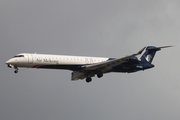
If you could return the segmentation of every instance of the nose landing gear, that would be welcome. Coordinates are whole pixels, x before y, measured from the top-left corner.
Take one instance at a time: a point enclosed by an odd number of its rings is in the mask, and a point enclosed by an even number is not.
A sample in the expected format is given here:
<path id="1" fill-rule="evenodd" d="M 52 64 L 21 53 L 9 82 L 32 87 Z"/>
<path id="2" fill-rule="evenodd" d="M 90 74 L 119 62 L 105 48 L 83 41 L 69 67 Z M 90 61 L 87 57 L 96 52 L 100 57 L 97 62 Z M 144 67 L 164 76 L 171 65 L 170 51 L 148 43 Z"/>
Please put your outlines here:
<path id="1" fill-rule="evenodd" d="M 18 70 L 16 70 L 13 72 L 17 74 L 18 72 Z"/>
<path id="2" fill-rule="evenodd" d="M 16 67 L 14 67 L 15 71 L 13 72 L 17 74 L 19 69 Z"/>
<path id="3" fill-rule="evenodd" d="M 10 68 L 14 68 L 15 69 L 14 72 L 15 73 L 17 74 L 19 69 L 17 69 L 19 68 L 10 64 L 8 64 L 6 65 Z"/>

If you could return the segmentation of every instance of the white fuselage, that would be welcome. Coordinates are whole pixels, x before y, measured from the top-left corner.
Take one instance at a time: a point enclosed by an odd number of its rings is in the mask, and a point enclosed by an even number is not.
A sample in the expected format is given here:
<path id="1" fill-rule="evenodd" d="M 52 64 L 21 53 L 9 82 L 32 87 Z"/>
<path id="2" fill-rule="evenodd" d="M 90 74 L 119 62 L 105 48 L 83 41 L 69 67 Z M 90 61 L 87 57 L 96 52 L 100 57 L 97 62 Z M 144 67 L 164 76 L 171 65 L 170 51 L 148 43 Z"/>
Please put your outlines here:
<path id="1" fill-rule="evenodd" d="M 90 64 L 97 63 L 105 61 L 106 61 L 110 58 L 95 57 L 77 56 L 58 55 L 41 54 L 37 54 L 23 53 L 15 56 L 6 62 L 7 65 L 17 67 L 34 68 L 41 68 L 42 66 L 57 65 L 85 65 Z M 56 67 L 51 68 L 54 69 L 56 69 Z M 45 68 L 47 67 L 42 67 Z M 58 67 L 57 68 L 58 70 Z"/>

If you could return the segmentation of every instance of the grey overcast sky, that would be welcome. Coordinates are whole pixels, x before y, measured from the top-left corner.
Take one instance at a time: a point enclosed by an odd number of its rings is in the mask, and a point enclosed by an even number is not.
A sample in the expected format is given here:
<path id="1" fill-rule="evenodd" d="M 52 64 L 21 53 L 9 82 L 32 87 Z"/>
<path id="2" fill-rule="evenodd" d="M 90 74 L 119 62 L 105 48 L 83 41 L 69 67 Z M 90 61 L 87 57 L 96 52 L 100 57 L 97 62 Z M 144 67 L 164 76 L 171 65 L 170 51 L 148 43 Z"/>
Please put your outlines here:
<path id="1" fill-rule="evenodd" d="M 180 0 L 115 0 L 2 0 L 0 6 L 0 65 L 0 120 L 176 120 L 180 119 L 180 81 L 179 77 L 180 43 Z M 143 47 L 149 45 L 161 46 L 166 45 L 173 45 L 176 47 L 165 49 L 157 53 L 153 63 L 156 67 L 149 70 L 130 74 L 118 73 L 106 74 L 102 79 L 94 78 L 90 85 L 83 81 L 71 82 L 71 71 L 55 70 L 20 69 L 19 74 L 14 74 L 13 69 L 7 68 L 5 62 L 16 54 L 25 52 L 36 53 L 79 55 L 110 57 L 123 57 L 139 51 Z"/>

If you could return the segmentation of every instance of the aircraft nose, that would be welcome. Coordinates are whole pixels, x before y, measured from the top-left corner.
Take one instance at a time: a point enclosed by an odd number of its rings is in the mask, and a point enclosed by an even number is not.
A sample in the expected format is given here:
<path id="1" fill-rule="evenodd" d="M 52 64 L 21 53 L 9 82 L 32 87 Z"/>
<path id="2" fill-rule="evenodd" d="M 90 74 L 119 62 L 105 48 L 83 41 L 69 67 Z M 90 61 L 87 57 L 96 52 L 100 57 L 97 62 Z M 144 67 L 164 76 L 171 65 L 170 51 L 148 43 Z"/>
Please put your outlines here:
<path id="1" fill-rule="evenodd" d="M 10 60 L 9 60 L 5 62 L 7 63 L 5 64 L 11 64 Z"/>
<path id="2" fill-rule="evenodd" d="M 6 60 L 6 64 L 10 65 L 8 64 L 14 64 L 16 62 L 12 59 L 11 59 L 7 61 Z"/>
<path id="3" fill-rule="evenodd" d="M 10 68 L 12 68 L 11 62 L 12 64 L 11 60 L 7 60 L 9 61 L 6 61 L 7 66 Z"/>

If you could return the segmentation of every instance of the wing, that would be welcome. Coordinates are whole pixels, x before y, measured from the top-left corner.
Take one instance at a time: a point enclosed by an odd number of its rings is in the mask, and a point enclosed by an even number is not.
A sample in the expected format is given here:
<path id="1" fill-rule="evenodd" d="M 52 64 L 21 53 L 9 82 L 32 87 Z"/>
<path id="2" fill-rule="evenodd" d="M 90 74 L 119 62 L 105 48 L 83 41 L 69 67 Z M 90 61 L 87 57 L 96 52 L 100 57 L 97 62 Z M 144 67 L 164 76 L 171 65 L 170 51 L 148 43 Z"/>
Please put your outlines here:
<path id="1" fill-rule="evenodd" d="M 138 52 L 134 54 L 121 58 L 107 61 L 102 62 L 89 65 L 86 65 L 82 66 L 82 71 L 74 71 L 73 70 L 71 79 L 74 80 L 83 79 L 87 77 L 87 73 L 89 77 L 91 77 L 95 76 L 96 73 L 92 71 L 101 71 L 103 73 L 118 65 L 128 61 L 129 59 L 130 58 L 138 55 L 141 54 L 146 47 L 145 47 Z"/>
<path id="2" fill-rule="evenodd" d="M 100 70 L 101 72 L 105 72 L 112 68 L 113 67 L 117 66 L 118 65 L 128 61 L 129 59 L 130 58 L 138 55 L 141 54 L 146 47 L 145 47 L 138 52 L 134 54 L 121 58 L 107 61 L 99 63 L 88 65 L 83 66 L 81 67 L 85 70 Z"/>

